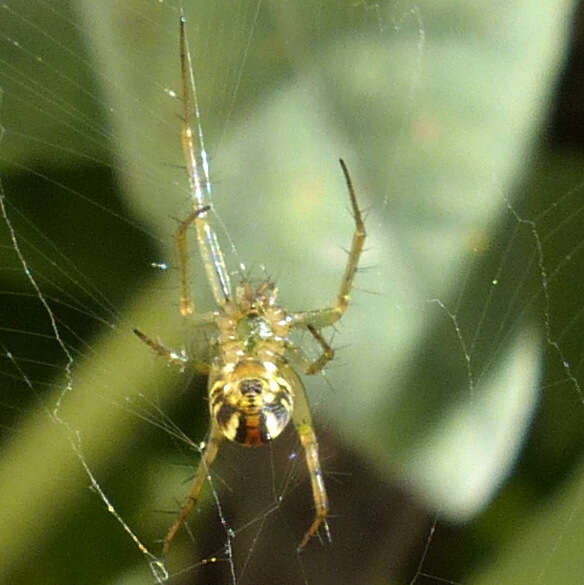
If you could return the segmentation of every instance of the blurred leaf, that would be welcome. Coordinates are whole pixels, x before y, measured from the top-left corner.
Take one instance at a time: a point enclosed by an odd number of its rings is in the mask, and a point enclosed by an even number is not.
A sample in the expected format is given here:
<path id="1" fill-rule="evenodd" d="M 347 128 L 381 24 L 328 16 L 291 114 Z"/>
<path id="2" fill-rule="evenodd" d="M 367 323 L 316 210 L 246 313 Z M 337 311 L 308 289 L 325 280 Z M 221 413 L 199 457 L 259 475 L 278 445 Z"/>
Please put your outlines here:
<path id="1" fill-rule="evenodd" d="M 490 500 L 515 460 L 537 402 L 544 329 L 538 305 L 542 282 L 537 262 L 523 275 L 534 246 L 529 227 L 520 223 L 506 205 L 521 175 L 544 114 L 566 41 L 569 0 L 516 1 L 494 6 L 492 2 L 423 2 L 413 4 L 341 2 L 303 4 L 264 2 L 256 19 L 256 2 L 188 3 L 187 12 L 205 130 L 211 150 L 216 208 L 237 248 L 230 260 L 244 260 L 261 278 L 263 262 L 278 279 L 284 306 L 296 311 L 330 304 L 339 286 L 352 229 L 343 179 L 336 161 L 341 155 L 348 163 L 361 205 L 367 210 L 368 248 L 350 309 L 334 339 L 339 359 L 328 375 L 333 392 L 320 379 L 307 381 L 320 426 L 329 428 L 387 478 L 398 476 L 432 507 L 452 519 L 469 518 Z M 179 141 L 179 79 L 176 13 L 156 4 L 75 2 L 89 45 L 89 56 L 98 103 L 78 108 L 99 111 L 98 129 L 108 128 L 95 144 L 71 139 L 70 148 L 114 166 L 114 180 L 123 188 L 129 213 L 149 230 L 163 260 L 172 259 L 174 221 L 188 206 Z M 130 330 L 136 326 L 172 347 L 181 347 L 189 332 L 177 315 L 175 283 L 160 279 L 138 287 L 137 297 L 116 319 L 117 331 L 91 342 L 88 363 L 81 359 L 74 373 L 75 389 L 66 403 L 68 417 L 83 431 L 84 453 L 94 472 L 104 476 L 139 437 L 128 420 L 133 414 L 116 402 L 140 393 L 161 399 L 177 394 L 176 377 L 137 343 Z M 53 438 L 55 428 L 42 411 L 16 437 L 0 463 L 7 498 L 18 503 L 1 530 L 3 562 L 11 568 L 58 523 L 64 523 L 87 477 L 79 473 L 62 484 L 62 475 L 71 473 L 71 452 Z M 2 154 L 16 163 L 46 162 L 60 152 L 59 166 L 71 158 L 52 144 L 57 132 L 32 119 L 27 134 L 42 137 L 32 155 L 18 144 Z M 160 463 L 154 472 L 138 458 L 129 474 L 135 484 L 151 486 L 157 497 L 169 489 Z M 129 569 L 135 550 L 130 541 L 124 557 L 96 565 L 95 579 Z M 135 282 L 112 269 L 111 279 L 132 290 Z M 2 111 L 4 125 L 22 114 L 10 109 Z M 521 207 L 523 217 L 532 217 L 536 199 Z M 209 308 L 209 298 L 197 289 L 197 306 Z M 74 45 L 79 40 L 52 40 L 49 47 Z M 65 110 L 77 109 L 75 84 Z M 41 84 L 57 91 L 64 82 L 58 78 Z M 163 534 L 164 522 L 141 530 Z M 143 246 L 138 240 L 122 244 L 131 252 Z M 39 498 L 35 473 L 43 478 L 43 499 Z M 80 231 L 93 227 L 87 220 L 72 224 Z M 123 515 L 140 523 L 140 511 Z M 198 440 L 205 432 L 201 427 L 191 430 Z M 24 113 L 36 111 L 29 101 Z M 59 131 L 72 129 L 60 121 Z"/>
<path id="2" fill-rule="evenodd" d="M 517 585 L 537 583 L 575 583 L 580 581 L 584 568 L 584 561 L 580 553 L 584 544 L 584 476 L 582 468 L 578 468 L 569 482 L 535 514 L 527 521 L 513 527 L 514 537 L 492 560 L 487 566 L 468 579 L 468 584 L 479 585 L 497 583 L 501 585 Z"/>

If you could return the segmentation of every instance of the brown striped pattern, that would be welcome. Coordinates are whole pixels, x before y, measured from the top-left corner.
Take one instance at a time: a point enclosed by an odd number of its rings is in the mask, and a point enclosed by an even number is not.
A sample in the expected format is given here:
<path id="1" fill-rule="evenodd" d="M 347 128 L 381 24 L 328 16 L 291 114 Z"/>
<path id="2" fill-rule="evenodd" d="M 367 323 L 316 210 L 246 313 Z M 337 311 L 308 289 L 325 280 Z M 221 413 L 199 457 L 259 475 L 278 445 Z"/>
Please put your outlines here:
<path id="1" fill-rule="evenodd" d="M 293 408 L 292 391 L 288 382 L 284 379 L 275 375 L 273 371 L 263 367 L 255 368 L 263 376 L 242 378 L 227 375 L 223 378 L 216 378 L 210 390 L 210 411 L 224 435 L 230 440 L 249 446 L 261 445 L 278 436 L 289 422 Z M 234 378 L 232 382 L 227 379 Z"/>

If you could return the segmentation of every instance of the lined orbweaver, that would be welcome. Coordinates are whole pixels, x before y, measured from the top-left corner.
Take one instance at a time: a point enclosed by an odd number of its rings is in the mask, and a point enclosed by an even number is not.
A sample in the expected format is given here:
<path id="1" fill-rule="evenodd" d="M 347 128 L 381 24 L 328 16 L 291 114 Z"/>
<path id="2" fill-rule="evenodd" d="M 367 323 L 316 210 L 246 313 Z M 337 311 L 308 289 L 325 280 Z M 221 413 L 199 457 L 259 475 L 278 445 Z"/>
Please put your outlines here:
<path id="1" fill-rule="evenodd" d="M 208 364 L 193 363 L 184 351 L 175 352 L 136 329 L 135 334 L 158 354 L 183 369 L 188 365 L 207 374 L 210 421 L 209 434 L 186 501 L 164 540 L 162 552 L 165 556 L 176 533 L 196 504 L 208 473 L 223 438 L 248 446 L 260 446 L 276 438 L 292 419 L 305 453 L 315 507 L 315 516 L 298 547 L 301 551 L 322 525 L 329 540 L 330 534 L 326 519 L 329 505 L 318 454 L 318 446 L 305 390 L 296 369 L 308 375 L 318 374 L 335 354 L 319 331 L 341 319 L 348 307 L 352 285 L 366 236 L 364 224 L 350 176 L 344 161 L 340 160 L 348 191 L 355 223 L 353 239 L 339 293 L 333 305 L 323 309 L 299 312 L 288 312 L 277 304 L 277 287 L 268 279 L 255 289 L 245 278 L 232 290 L 229 273 L 209 213 L 212 207 L 208 163 L 204 144 L 193 69 L 185 33 L 185 16 L 180 16 L 180 57 L 183 105 L 181 136 L 193 206 L 193 211 L 180 223 L 175 235 L 180 275 L 180 311 L 193 327 L 210 327 L 215 331 Z M 187 231 L 193 226 L 195 231 L 200 254 L 217 307 L 215 311 L 196 313 L 190 287 Z M 321 356 L 313 362 L 288 337 L 293 328 L 306 328 L 323 350 Z M 191 126 L 194 115 L 196 131 Z"/>

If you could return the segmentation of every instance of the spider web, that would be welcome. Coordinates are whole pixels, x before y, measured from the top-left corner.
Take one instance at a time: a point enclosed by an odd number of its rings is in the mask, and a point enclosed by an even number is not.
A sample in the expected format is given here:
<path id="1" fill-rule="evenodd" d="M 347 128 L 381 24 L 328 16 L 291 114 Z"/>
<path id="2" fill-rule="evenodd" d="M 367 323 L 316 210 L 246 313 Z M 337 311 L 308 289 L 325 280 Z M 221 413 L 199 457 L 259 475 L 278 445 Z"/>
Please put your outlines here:
<path id="1" fill-rule="evenodd" d="M 201 501 L 164 564 L 158 557 L 161 542 L 186 492 L 206 430 L 205 380 L 171 369 L 131 335 L 133 327 L 195 356 L 206 344 L 180 322 L 172 233 L 189 206 L 179 141 L 178 3 L 174 2 L 61 3 L 8 1 L 1 6 L 0 28 L 2 271 L 0 346 L 2 441 L 0 480 L 5 502 L 0 540 L 0 574 L 9 582 L 329 583 L 555 583 L 582 580 L 582 354 L 582 160 L 534 143 L 546 115 L 567 39 L 568 2 L 541 2 L 536 10 L 517 1 L 493 8 L 492 3 L 378 2 L 313 2 L 300 7 L 269 1 L 185 2 L 219 220 L 226 226 L 221 238 L 234 270 L 244 263 L 254 276 L 276 278 L 284 307 L 303 310 L 327 305 L 338 288 L 352 228 L 338 156 L 345 158 L 367 217 L 369 238 L 351 309 L 332 338 L 338 356 L 323 378 L 307 380 L 332 509 L 332 546 L 314 540 L 301 555 L 295 549 L 311 519 L 312 503 L 302 450 L 291 428 L 267 449 L 222 448 Z M 193 252 L 197 307 L 213 306 Z M 309 352 L 318 350 L 301 338 L 297 341 Z"/>

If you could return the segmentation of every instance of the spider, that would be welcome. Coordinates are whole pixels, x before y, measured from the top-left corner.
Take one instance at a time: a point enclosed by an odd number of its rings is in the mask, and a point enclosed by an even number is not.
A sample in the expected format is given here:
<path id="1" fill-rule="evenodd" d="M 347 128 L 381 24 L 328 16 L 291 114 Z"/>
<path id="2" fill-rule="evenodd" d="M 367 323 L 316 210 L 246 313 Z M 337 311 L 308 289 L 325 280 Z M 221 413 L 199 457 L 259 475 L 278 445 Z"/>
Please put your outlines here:
<path id="1" fill-rule="evenodd" d="M 190 359 L 184 351 L 173 351 L 134 328 L 134 333 L 160 356 L 182 369 L 189 366 L 208 375 L 208 393 L 210 416 L 210 430 L 186 501 L 164 539 L 162 553 L 166 555 L 177 532 L 196 504 L 221 442 L 225 439 L 247 446 L 260 446 L 276 438 L 292 419 L 305 453 L 315 508 L 315 516 L 298 547 L 301 551 L 322 525 L 329 540 L 330 534 L 326 519 L 329 505 L 318 453 L 318 446 L 305 389 L 297 371 L 310 375 L 318 374 L 334 356 L 334 352 L 319 331 L 334 324 L 343 317 L 349 305 L 351 289 L 366 236 L 364 224 L 350 176 L 344 161 L 340 160 L 350 199 L 355 225 L 353 238 L 339 292 L 332 306 L 317 310 L 289 312 L 277 304 L 278 290 L 273 282 L 266 280 L 255 288 L 244 278 L 232 289 L 229 272 L 209 215 L 211 208 L 211 187 L 196 92 L 193 69 L 185 31 L 185 16 L 181 14 L 179 24 L 183 114 L 181 137 L 193 207 L 192 212 L 180 222 L 175 236 L 180 277 L 180 312 L 195 328 L 206 327 L 214 331 L 210 344 L 210 363 L 202 364 Z M 187 233 L 192 227 L 195 232 L 199 250 L 217 307 L 214 311 L 196 313 L 190 286 Z M 289 334 L 294 327 L 307 329 L 322 349 L 320 357 L 312 362 L 290 339 Z M 196 124 L 196 133 L 192 127 L 193 114 Z"/>

